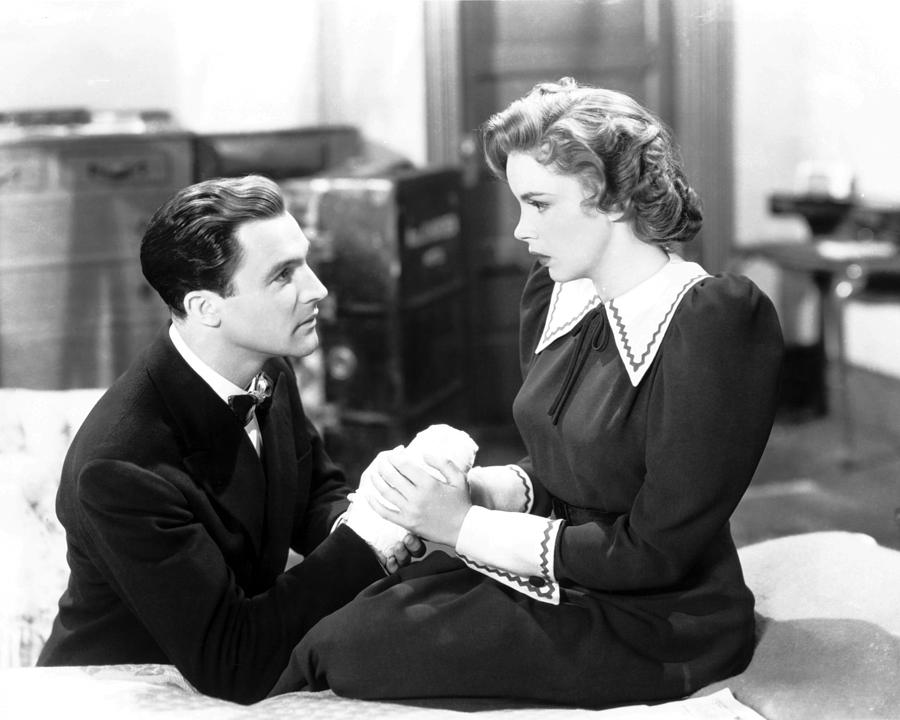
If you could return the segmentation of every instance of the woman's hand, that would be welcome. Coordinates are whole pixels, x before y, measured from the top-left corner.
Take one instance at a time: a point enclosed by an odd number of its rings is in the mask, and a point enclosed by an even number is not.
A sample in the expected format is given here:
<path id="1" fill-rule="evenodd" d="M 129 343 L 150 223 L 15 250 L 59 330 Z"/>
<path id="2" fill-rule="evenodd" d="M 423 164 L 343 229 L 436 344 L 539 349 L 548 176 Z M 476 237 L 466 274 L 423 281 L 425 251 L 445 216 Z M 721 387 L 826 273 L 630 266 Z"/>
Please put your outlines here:
<path id="1" fill-rule="evenodd" d="M 530 508 L 530 501 L 533 496 L 533 491 L 527 476 L 519 467 L 511 465 L 503 466 L 475 466 L 471 468 L 466 477 L 469 486 L 472 503 L 493 510 L 499 510 L 511 512 L 528 512 Z"/>
<path id="2" fill-rule="evenodd" d="M 374 492 L 367 493 L 366 497 L 373 509 L 381 516 L 428 540 L 454 547 L 464 519 L 471 505 L 465 474 L 451 462 L 428 455 L 424 457 L 425 463 L 439 473 L 443 480 L 439 480 L 404 448 L 396 448 L 379 454 L 366 472 L 366 479 Z"/>

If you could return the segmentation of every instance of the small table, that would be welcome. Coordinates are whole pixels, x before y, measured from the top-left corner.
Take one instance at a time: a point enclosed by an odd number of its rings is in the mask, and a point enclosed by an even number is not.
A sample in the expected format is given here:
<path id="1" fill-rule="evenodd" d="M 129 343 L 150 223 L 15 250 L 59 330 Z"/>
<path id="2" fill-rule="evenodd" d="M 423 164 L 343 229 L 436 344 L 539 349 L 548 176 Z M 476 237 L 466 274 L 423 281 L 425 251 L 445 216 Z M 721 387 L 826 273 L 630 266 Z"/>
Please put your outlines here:
<path id="1" fill-rule="evenodd" d="M 842 433 L 844 464 L 852 464 L 855 444 L 855 431 L 848 394 L 844 328 L 844 310 L 846 302 L 866 288 L 873 277 L 897 278 L 897 285 L 900 290 L 900 253 L 897 246 L 887 242 L 846 240 L 823 238 L 810 241 L 770 242 L 749 245 L 735 249 L 735 260 L 755 258 L 765 260 L 782 269 L 808 274 L 815 284 L 820 296 L 819 335 L 823 359 L 828 357 L 827 350 L 833 350 L 835 361 L 835 397 Z"/>

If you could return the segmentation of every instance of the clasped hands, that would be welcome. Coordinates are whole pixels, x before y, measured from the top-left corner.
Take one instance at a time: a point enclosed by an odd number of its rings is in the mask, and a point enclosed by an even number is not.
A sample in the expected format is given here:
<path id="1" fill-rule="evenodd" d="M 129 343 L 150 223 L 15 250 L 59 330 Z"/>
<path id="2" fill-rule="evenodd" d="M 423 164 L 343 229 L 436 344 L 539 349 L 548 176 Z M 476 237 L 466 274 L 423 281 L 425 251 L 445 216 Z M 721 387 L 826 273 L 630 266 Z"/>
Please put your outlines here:
<path id="1" fill-rule="evenodd" d="M 374 548 L 390 573 L 409 563 L 412 557 L 420 557 L 426 551 L 422 539 L 454 547 L 466 515 L 472 503 L 465 471 L 459 468 L 450 460 L 427 452 L 418 455 L 401 446 L 378 454 L 361 476 L 359 489 L 354 504 L 363 501 L 381 518 L 407 531 L 401 541 L 395 542 L 388 548 Z"/>

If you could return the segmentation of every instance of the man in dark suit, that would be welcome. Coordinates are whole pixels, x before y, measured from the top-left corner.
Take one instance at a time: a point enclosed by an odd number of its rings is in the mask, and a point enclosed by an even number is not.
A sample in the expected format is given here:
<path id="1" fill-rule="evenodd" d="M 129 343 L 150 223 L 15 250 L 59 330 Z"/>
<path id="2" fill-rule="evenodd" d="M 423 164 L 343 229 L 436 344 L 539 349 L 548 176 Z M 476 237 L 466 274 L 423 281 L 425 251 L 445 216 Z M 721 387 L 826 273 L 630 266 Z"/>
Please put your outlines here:
<path id="1" fill-rule="evenodd" d="M 292 648 L 317 621 L 345 604 L 366 586 L 421 552 L 422 543 L 410 535 L 387 552 L 375 552 L 363 536 L 370 531 L 351 522 L 344 476 L 324 451 L 321 439 L 303 412 L 293 369 L 284 357 L 305 355 L 317 348 L 317 305 L 328 293 L 306 261 L 309 242 L 285 207 L 277 185 L 259 176 L 201 182 L 178 193 L 153 216 L 141 244 L 142 272 L 170 309 L 172 321 L 109 389 L 86 419 L 67 453 L 57 498 L 57 514 L 66 531 L 70 579 L 39 665 L 172 663 L 200 692 L 245 703 L 263 698 L 287 663 Z M 289 547 L 303 555 L 303 561 L 285 570 Z"/>

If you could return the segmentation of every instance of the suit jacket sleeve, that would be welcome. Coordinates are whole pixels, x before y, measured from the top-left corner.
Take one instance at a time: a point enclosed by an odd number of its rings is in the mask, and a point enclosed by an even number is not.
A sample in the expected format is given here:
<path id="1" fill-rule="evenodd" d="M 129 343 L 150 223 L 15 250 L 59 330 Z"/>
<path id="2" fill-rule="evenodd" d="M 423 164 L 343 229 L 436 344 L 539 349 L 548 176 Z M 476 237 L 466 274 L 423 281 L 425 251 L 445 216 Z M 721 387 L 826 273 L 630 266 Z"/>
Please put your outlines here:
<path id="1" fill-rule="evenodd" d="M 249 598 L 239 585 L 219 546 L 197 516 L 178 483 L 135 464 L 116 460 L 95 460 L 84 468 L 79 479 L 79 495 L 83 509 L 82 521 L 99 570 L 172 661 L 201 692 L 248 703 L 262 698 L 287 662 L 292 647 L 312 625 L 353 598 L 360 589 L 384 574 L 371 551 L 351 530 L 341 527 L 329 535 L 300 563 L 278 577 L 268 590 Z"/>

